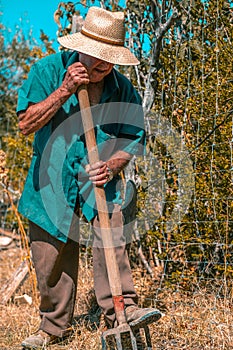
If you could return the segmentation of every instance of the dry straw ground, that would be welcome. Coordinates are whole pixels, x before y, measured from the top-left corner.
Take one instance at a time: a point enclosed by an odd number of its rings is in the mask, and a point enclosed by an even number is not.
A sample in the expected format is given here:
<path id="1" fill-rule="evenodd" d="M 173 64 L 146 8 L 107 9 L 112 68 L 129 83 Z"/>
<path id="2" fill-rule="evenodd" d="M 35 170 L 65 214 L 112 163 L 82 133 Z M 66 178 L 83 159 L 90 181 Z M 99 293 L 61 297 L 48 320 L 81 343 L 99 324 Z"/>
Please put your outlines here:
<path id="1" fill-rule="evenodd" d="M 233 322 L 231 292 L 222 286 L 200 288 L 198 285 L 192 293 L 183 291 L 178 285 L 172 290 L 165 287 L 158 290 L 158 285 L 154 284 L 141 268 L 136 268 L 134 272 L 135 285 L 140 296 L 140 306 L 158 306 L 166 315 L 157 323 L 150 326 L 153 345 L 153 350 L 183 349 L 188 350 L 228 350 L 233 349 Z M 92 271 L 90 259 L 83 253 L 80 263 L 79 283 L 73 336 L 64 343 L 51 346 L 46 349 L 53 350 L 101 350 L 100 338 L 104 323 L 95 301 L 93 290 Z M 0 317 L 1 321 L 0 332 L 0 350 L 14 350 L 21 349 L 20 342 L 38 327 L 39 318 L 36 307 L 25 304 L 19 304 L 15 298 L 6 306 L 1 306 Z M 14 246 L 6 250 L 2 250 L 0 256 L 0 280 L 3 285 L 20 262 L 20 249 Z M 29 278 L 17 291 L 16 295 L 30 294 L 32 289 Z"/>

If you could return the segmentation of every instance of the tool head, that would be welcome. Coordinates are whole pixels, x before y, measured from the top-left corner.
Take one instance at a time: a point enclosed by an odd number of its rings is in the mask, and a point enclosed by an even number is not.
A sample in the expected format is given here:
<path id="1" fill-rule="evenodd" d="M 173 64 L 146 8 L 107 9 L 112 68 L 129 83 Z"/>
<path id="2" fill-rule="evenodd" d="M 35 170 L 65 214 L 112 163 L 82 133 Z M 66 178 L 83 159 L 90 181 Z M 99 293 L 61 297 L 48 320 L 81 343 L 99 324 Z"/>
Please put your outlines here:
<path id="1" fill-rule="evenodd" d="M 126 349 L 126 341 L 127 343 L 127 349 L 132 350 L 138 350 L 137 343 L 135 336 L 130 327 L 127 323 L 123 324 L 122 324 L 115 328 L 107 330 L 108 331 L 103 332 L 102 337 L 102 350 L 107 350 L 107 345 L 110 341 L 115 342 L 115 344 L 117 348 L 117 350 L 122 350 Z"/>

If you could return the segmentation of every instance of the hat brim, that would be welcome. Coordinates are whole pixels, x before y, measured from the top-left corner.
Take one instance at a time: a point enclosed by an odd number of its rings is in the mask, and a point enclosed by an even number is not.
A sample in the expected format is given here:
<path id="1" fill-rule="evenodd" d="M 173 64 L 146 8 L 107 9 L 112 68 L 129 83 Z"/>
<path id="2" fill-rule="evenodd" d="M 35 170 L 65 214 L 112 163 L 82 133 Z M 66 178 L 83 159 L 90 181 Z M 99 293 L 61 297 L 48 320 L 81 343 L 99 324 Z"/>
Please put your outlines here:
<path id="1" fill-rule="evenodd" d="M 114 45 L 102 42 L 88 37 L 79 32 L 61 37 L 58 38 L 58 42 L 66 48 L 80 52 L 116 65 L 137 65 L 140 63 L 136 57 L 131 53 L 129 49 L 123 46 L 118 45 Z"/>

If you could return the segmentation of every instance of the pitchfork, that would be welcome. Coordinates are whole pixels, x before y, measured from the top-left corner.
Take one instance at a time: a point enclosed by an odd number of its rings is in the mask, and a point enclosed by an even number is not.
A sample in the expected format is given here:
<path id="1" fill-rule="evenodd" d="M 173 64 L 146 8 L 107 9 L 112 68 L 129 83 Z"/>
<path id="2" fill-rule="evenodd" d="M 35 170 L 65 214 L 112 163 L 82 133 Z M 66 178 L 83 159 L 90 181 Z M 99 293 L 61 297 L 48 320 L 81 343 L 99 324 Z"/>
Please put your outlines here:
<path id="1" fill-rule="evenodd" d="M 117 262 L 114 248 L 112 234 L 110 225 L 109 216 L 104 187 L 98 187 L 94 186 L 94 189 L 99 220 L 100 224 L 101 234 L 103 244 L 107 270 L 116 318 L 118 323 L 118 327 L 103 332 L 101 340 L 102 340 L 102 349 L 107 350 L 107 337 L 114 337 L 115 339 L 118 350 L 125 350 L 122 339 L 128 337 L 131 341 L 131 345 L 126 349 L 138 350 L 137 342 L 134 334 L 126 319 L 124 299 L 122 295 L 122 288 L 120 278 L 119 268 Z M 78 96 L 81 114 L 85 137 L 89 160 L 89 164 L 91 165 L 99 161 L 99 157 L 94 130 L 93 122 L 87 90 L 83 84 L 78 90 Z M 148 328 L 146 325 L 144 328 L 148 349 L 152 349 L 151 344 L 151 340 Z"/>

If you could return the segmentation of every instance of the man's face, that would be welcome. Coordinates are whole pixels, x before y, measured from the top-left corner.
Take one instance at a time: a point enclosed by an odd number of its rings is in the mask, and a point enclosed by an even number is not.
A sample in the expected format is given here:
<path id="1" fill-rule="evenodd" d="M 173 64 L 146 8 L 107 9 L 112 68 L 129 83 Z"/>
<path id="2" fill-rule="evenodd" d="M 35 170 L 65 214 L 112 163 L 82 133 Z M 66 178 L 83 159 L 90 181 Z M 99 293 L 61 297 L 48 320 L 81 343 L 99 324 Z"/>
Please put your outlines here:
<path id="1" fill-rule="evenodd" d="M 113 67 L 113 64 L 107 62 L 82 53 L 79 53 L 79 60 L 86 68 L 87 69 L 90 80 L 90 82 L 94 83 L 99 82 L 104 79 L 104 77 L 110 73 Z"/>

